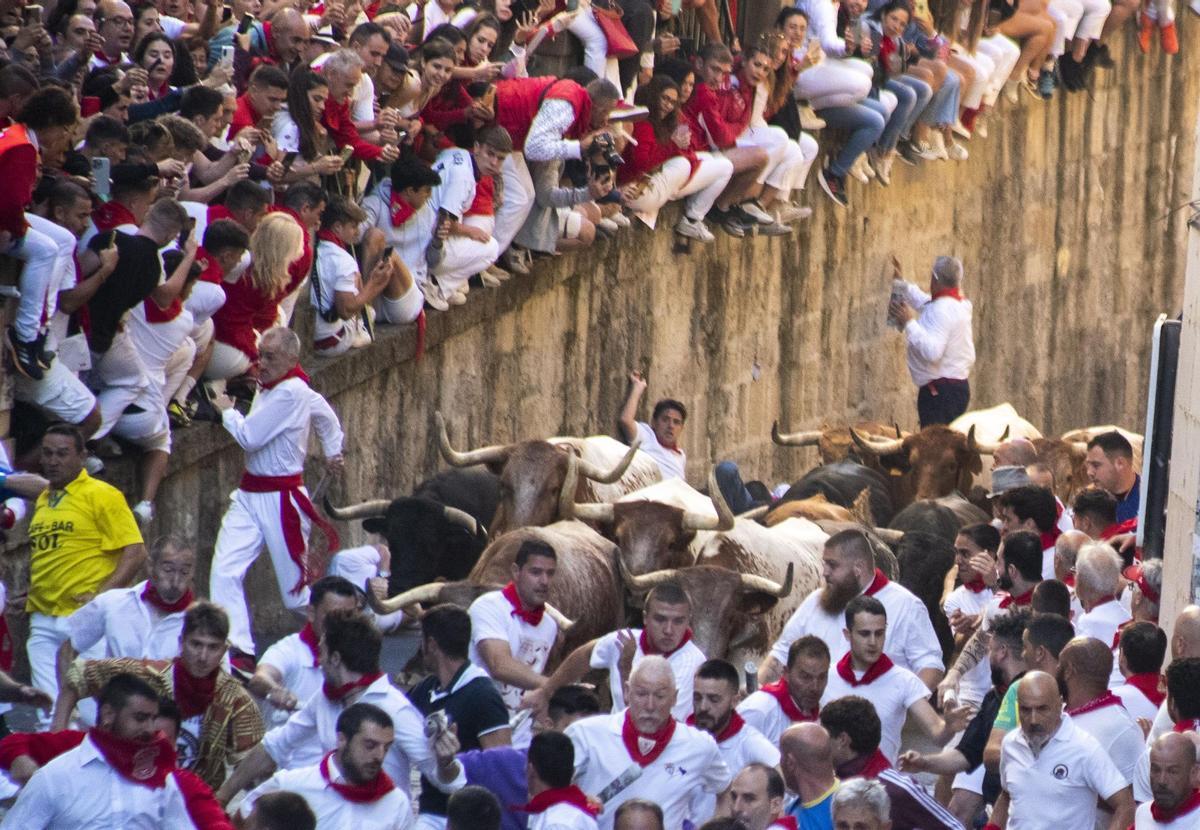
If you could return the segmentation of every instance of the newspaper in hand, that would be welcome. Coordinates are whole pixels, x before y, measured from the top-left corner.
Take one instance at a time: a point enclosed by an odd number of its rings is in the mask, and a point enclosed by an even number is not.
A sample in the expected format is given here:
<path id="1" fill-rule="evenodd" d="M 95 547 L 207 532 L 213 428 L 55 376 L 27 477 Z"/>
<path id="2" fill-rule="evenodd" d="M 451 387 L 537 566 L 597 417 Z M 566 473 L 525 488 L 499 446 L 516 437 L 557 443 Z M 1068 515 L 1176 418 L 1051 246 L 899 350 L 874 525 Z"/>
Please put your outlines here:
<path id="1" fill-rule="evenodd" d="M 903 326 L 899 322 L 892 313 L 892 308 L 899 303 L 905 302 L 906 294 L 904 282 L 902 280 L 894 278 L 890 295 L 887 316 L 887 325 L 897 330 L 903 330 Z"/>

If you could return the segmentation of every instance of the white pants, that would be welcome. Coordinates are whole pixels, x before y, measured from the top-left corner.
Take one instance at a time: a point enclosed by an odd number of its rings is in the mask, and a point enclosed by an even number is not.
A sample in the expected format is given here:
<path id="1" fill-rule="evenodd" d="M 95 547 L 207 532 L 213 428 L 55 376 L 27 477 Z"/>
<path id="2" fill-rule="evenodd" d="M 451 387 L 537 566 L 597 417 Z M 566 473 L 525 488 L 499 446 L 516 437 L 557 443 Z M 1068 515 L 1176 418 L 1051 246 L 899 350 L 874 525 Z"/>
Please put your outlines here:
<path id="1" fill-rule="evenodd" d="M 484 270 L 495 262 L 499 255 L 498 243 L 494 237 L 482 242 L 463 236 L 451 236 L 444 241 L 442 259 L 431 271 L 436 278 L 442 297 L 446 298 L 466 285 L 471 276 Z"/>
<path id="2" fill-rule="evenodd" d="M 1082 0 L 1084 12 L 1075 34 L 1076 38 L 1088 40 L 1098 40 L 1102 32 L 1104 24 L 1112 8 L 1111 2 L 1107 0 Z"/>
<path id="3" fill-rule="evenodd" d="M 163 401 L 171 401 L 182 384 L 195 359 L 197 351 L 197 344 L 189 336 L 180 345 L 172 355 L 164 368 Z"/>
<path id="4" fill-rule="evenodd" d="M 1005 84 L 1020 58 L 1020 48 L 1015 42 L 1003 35 L 998 34 L 988 38 L 981 39 L 977 46 L 977 54 L 986 54 L 992 59 L 995 69 L 991 76 L 982 101 L 983 104 L 990 107 L 994 105 Z"/>
<path id="5" fill-rule="evenodd" d="M 1054 43 L 1051 49 L 1051 54 L 1056 57 L 1063 55 L 1072 38 L 1076 36 L 1084 11 L 1083 3 L 1079 0 L 1050 0 L 1048 7 L 1048 12 L 1054 21 L 1056 29 Z"/>
<path id="6" fill-rule="evenodd" d="M 583 64 L 600 78 L 606 78 L 608 44 L 603 32 L 596 20 L 592 8 L 586 8 L 583 12 L 577 15 L 567 27 L 567 30 L 577 37 L 582 43 L 584 50 Z"/>
<path id="7" fill-rule="evenodd" d="M 236 347 L 217 341 L 214 346 L 212 355 L 203 375 L 205 380 L 226 380 L 245 374 L 251 367 L 251 359 Z"/>
<path id="8" fill-rule="evenodd" d="M 879 103 L 884 107 L 885 113 L 885 121 L 890 117 L 898 105 L 898 99 L 894 92 L 882 88 L 879 92 Z"/>
<path id="9" fill-rule="evenodd" d="M 524 224 L 534 204 L 535 194 L 534 185 L 522 152 L 514 151 L 508 155 L 501 167 L 502 189 L 502 202 L 496 213 L 494 237 L 501 252 L 506 250 L 519 230 Z"/>
<path id="10" fill-rule="evenodd" d="M 1144 6 L 1143 10 L 1148 18 L 1157 22 L 1158 27 L 1164 27 L 1173 23 L 1175 18 L 1174 0 L 1153 0 Z M 1196 0 L 1192 0 L 1190 7 L 1200 15 L 1200 3 Z"/>
<path id="11" fill-rule="evenodd" d="M 733 166 L 729 159 L 716 154 L 702 152 L 697 154 L 700 164 L 692 177 L 677 190 L 672 199 L 685 198 L 685 212 L 688 217 L 696 219 L 703 219 L 727 185 L 733 173 Z"/>
<path id="12" fill-rule="evenodd" d="M 804 189 L 808 174 L 819 154 L 819 146 L 817 142 L 811 135 L 801 132 L 798 142 L 793 142 L 798 145 L 801 155 L 801 162 L 794 170 L 790 189 Z M 894 100 L 894 94 L 889 93 Z"/>
<path id="13" fill-rule="evenodd" d="M 170 435 L 161 386 L 150 377 L 127 329 L 120 329 L 115 335 L 109 348 L 101 357 L 92 370 L 92 384 L 99 390 L 96 397 L 101 411 L 101 425 L 92 438 L 99 439 L 114 431 L 122 437 L 135 442 L 144 448 L 170 451 Z M 131 405 L 136 405 L 143 411 L 126 416 L 124 411 Z"/>
<path id="14" fill-rule="evenodd" d="M 781 128 L 773 126 L 749 127 L 737 138 L 737 147 L 760 147 L 768 152 L 768 164 L 756 180 L 785 193 L 790 191 L 795 173 L 804 160 L 800 147 L 789 139 L 786 133 Z"/>
<path id="15" fill-rule="evenodd" d="M 32 685 L 57 700 L 58 688 L 56 667 L 58 651 L 70 637 L 69 616 L 52 616 L 33 611 L 30 615 L 30 630 L 26 645 L 27 655 L 30 665 Z M 96 704 L 92 699 L 79 701 L 79 719 L 89 726 L 95 722 Z M 103 638 L 79 656 L 88 659 L 97 659 L 105 657 L 105 643 Z M 49 714 L 38 710 L 38 717 L 43 729 L 48 728 L 50 721 Z"/>
<path id="16" fill-rule="evenodd" d="M 183 302 L 184 307 L 192 314 L 194 322 L 198 326 L 210 321 L 213 314 L 223 306 L 225 301 L 225 294 L 222 286 L 209 282 L 196 280 L 188 296 Z"/>
<path id="17" fill-rule="evenodd" d="M 249 493 L 239 489 L 231 493 L 229 506 L 223 518 L 214 549 L 210 580 L 210 599 L 226 610 L 230 621 L 229 641 L 234 647 L 247 654 L 255 653 L 244 589 L 245 573 L 257 558 L 264 543 L 268 549 L 285 608 L 301 609 L 309 602 L 309 588 L 304 586 L 297 594 L 291 591 L 301 577 L 300 569 L 292 560 L 287 548 L 280 516 L 280 496 L 279 492 Z M 300 511 L 301 532 L 307 544 L 310 531 L 310 520 Z"/>
<path id="18" fill-rule="evenodd" d="M 38 408 L 60 420 L 72 424 L 80 424 L 96 407 L 96 398 L 81 380 L 56 357 L 41 381 L 34 381 L 17 374 L 13 376 L 15 398 Z"/>
<path id="19" fill-rule="evenodd" d="M 985 767 L 981 765 L 971 772 L 965 772 L 956 774 L 953 780 L 953 789 L 962 790 L 979 795 L 983 795 L 983 783 L 985 771 Z"/>
<path id="20" fill-rule="evenodd" d="M 807 99 L 814 109 L 847 106 L 857 103 L 868 95 L 872 87 L 873 69 L 866 62 L 855 59 L 838 59 L 826 58 L 818 64 L 801 72 L 794 86 L 794 93 L 797 99 Z"/>
<path id="21" fill-rule="evenodd" d="M 399 298 L 394 299 L 381 295 L 375 302 L 376 322 L 400 325 L 412 323 L 417 319 L 423 309 L 424 297 L 418 283 L 414 280 L 408 291 Z"/>
<path id="22" fill-rule="evenodd" d="M 691 168 L 690 162 L 682 156 L 677 156 L 668 160 L 650 175 L 645 187 L 637 198 L 629 202 L 628 207 L 652 230 L 655 226 L 658 212 L 683 186 L 688 179 Z"/>
<path id="23" fill-rule="evenodd" d="M 966 109 L 976 109 L 981 105 L 983 98 L 995 69 L 995 63 L 981 49 L 973 55 L 962 52 L 955 53 L 958 58 L 971 66 L 975 72 L 971 85 L 963 89 L 961 103 L 962 107 Z"/>
<path id="24" fill-rule="evenodd" d="M 25 219 L 29 226 L 24 236 L 15 242 L 6 253 L 24 262 L 19 280 L 20 297 L 14 321 L 16 338 L 26 342 L 34 340 L 48 325 L 47 304 L 49 290 L 54 281 L 54 275 L 73 268 L 73 254 L 77 240 L 68 230 L 33 213 L 25 213 Z"/>
<path id="25" fill-rule="evenodd" d="M 331 558 L 326 570 L 326 576 L 341 576 L 360 588 L 370 579 L 378 576 L 379 570 L 380 553 L 375 545 L 370 544 L 340 550 Z M 403 610 L 385 614 L 373 614 L 379 630 L 388 634 L 401 626 L 406 619 Z"/>
<path id="26" fill-rule="evenodd" d="M 302 292 L 308 291 L 309 281 L 307 276 L 301 284 L 292 292 L 280 300 L 278 305 L 277 320 L 277 326 L 285 328 L 289 327 L 294 311 L 295 307 Z"/>

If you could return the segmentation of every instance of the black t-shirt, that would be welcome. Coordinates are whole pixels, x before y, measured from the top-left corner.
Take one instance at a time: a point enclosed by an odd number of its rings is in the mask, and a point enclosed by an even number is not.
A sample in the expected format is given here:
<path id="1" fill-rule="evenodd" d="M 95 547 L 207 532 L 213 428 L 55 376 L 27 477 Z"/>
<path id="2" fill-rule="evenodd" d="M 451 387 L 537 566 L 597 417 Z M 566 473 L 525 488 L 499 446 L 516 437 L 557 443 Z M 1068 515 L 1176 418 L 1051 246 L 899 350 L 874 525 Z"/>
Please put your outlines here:
<path id="1" fill-rule="evenodd" d="M 993 726 L 1002 704 L 1004 695 L 991 688 L 985 695 L 976 714 L 966 727 L 955 749 L 962 754 L 970 766 L 968 772 L 972 772 L 983 763 L 983 757 Z M 999 774 L 989 770 L 985 772 L 983 787 L 983 795 L 986 803 L 994 803 L 1000 792 Z M 1020 675 L 1011 682 L 1019 680 Z"/>
<path id="2" fill-rule="evenodd" d="M 450 683 L 451 691 L 448 695 L 441 691 L 436 676 L 428 676 L 409 691 L 408 698 L 424 716 L 436 711 L 445 711 L 449 723 L 457 725 L 457 735 L 462 751 L 481 750 L 480 736 L 509 726 L 509 715 L 505 704 L 491 679 L 471 663 L 466 662 Z M 445 816 L 448 796 L 422 775 L 421 783 L 422 787 L 418 803 L 420 812 Z M 468 672 L 473 676 L 468 679 L 463 676 Z"/>
<path id="3" fill-rule="evenodd" d="M 118 262 L 113 272 L 101 286 L 88 304 L 90 323 L 89 346 L 94 353 L 104 353 L 109 349 L 124 314 L 145 300 L 162 281 L 162 265 L 157 244 L 146 236 L 118 232 L 114 238 L 118 253 Z"/>

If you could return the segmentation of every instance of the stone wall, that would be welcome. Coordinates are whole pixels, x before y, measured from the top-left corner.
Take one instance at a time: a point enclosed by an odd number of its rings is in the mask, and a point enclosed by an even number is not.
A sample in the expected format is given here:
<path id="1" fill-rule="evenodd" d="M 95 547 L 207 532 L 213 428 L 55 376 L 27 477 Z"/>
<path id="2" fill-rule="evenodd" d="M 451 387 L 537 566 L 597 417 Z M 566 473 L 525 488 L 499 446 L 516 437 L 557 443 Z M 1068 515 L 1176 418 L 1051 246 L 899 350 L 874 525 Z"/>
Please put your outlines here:
<path id="1" fill-rule="evenodd" d="M 753 477 L 776 482 L 796 477 L 815 462 L 813 451 L 776 448 L 768 438 L 773 418 L 796 430 L 868 416 L 915 426 L 915 393 L 904 369 L 901 338 L 884 324 L 890 255 L 899 257 L 910 277 L 923 282 L 935 254 L 962 256 L 973 303 L 978 354 L 973 404 L 1008 402 L 1047 432 L 1112 421 L 1141 430 L 1150 327 L 1158 313 L 1177 313 L 1182 299 L 1187 211 L 1171 211 L 1189 200 L 1200 80 L 1196 17 L 1185 11 L 1180 23 L 1184 55 L 1141 57 L 1130 39 L 1116 50 L 1118 70 L 1098 74 L 1093 90 L 1045 103 L 1004 104 L 989 122 L 990 137 L 970 142 L 970 162 L 895 166 L 891 188 L 850 186 L 851 209 L 833 209 L 812 177 L 804 200 L 817 210 L 792 238 L 737 241 L 720 235 L 715 245 L 675 254 L 669 229 L 635 228 L 583 255 L 543 261 L 533 277 L 513 279 L 500 290 L 475 290 L 465 307 L 430 315 L 424 357 L 414 360 L 415 331 L 386 329 L 375 347 L 332 360 L 309 360 L 314 385 L 332 401 L 349 433 L 346 476 L 329 489 L 336 501 L 403 493 L 441 466 L 431 428 L 435 409 L 446 413 L 455 445 L 477 445 L 529 437 L 613 432 L 630 368 L 648 373 L 648 400 L 675 396 L 691 408 L 685 441 L 691 482 L 700 484 L 713 461 L 732 457 Z M 216 426 L 201 425 L 177 434 L 171 470 L 158 503 L 161 527 L 198 538 L 207 561 L 226 501 L 241 469 L 241 454 Z M 264 634 L 284 624 L 264 556 L 252 571 L 251 590 Z M 113 478 L 134 493 L 129 467 L 115 464 Z M 346 540 L 360 540 L 361 530 L 345 528 Z"/>

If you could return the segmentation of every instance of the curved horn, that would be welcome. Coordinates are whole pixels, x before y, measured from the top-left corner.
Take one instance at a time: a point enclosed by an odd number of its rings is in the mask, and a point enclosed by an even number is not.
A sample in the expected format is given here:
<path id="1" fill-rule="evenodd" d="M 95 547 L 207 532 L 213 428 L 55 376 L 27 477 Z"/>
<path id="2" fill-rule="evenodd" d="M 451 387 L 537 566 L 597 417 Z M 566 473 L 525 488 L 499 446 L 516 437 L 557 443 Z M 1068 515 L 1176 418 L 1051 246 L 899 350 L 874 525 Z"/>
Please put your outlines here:
<path id="1" fill-rule="evenodd" d="M 892 425 L 894 430 L 896 434 L 896 438 L 901 438 L 903 437 L 901 429 L 898 424 L 898 422 L 893 421 Z"/>
<path id="2" fill-rule="evenodd" d="M 877 527 L 873 527 L 872 532 L 883 541 L 890 545 L 898 544 L 904 536 L 904 532 L 896 529 Z"/>
<path id="3" fill-rule="evenodd" d="M 752 521 L 756 521 L 762 518 L 769 512 L 771 505 L 760 505 L 760 506 L 752 508 L 736 516 L 738 518 Z"/>
<path id="4" fill-rule="evenodd" d="M 822 435 L 822 431 L 805 431 L 793 433 L 780 433 L 779 428 L 779 423 L 777 419 L 772 425 L 771 436 L 773 442 L 779 445 L 799 447 L 812 446 L 817 444 Z"/>
<path id="5" fill-rule="evenodd" d="M 551 617 L 559 628 L 560 633 L 565 634 L 569 632 L 575 625 L 575 621 L 568 618 L 557 608 L 547 602 L 544 606 L 545 613 Z"/>
<path id="6" fill-rule="evenodd" d="M 576 503 L 574 507 L 574 518 L 584 521 L 588 521 L 600 523 L 612 523 L 614 519 L 614 505 L 607 503 Z"/>
<path id="7" fill-rule="evenodd" d="M 768 578 L 751 574 L 741 574 L 741 581 L 742 589 L 766 593 L 781 599 L 786 597 L 791 593 L 794 576 L 794 562 L 788 562 L 784 582 L 780 584 Z"/>
<path id="8" fill-rule="evenodd" d="M 578 461 L 573 452 L 566 452 L 566 459 L 567 466 L 559 496 L 558 505 L 559 518 L 564 519 L 574 518 L 576 505 L 575 500 L 578 482 Z"/>
<path id="9" fill-rule="evenodd" d="M 334 506 L 326 496 L 323 500 L 324 511 L 331 517 L 338 520 L 346 521 L 384 516 L 391 502 L 384 499 L 369 500 L 361 503 L 340 508 Z"/>
<path id="10" fill-rule="evenodd" d="M 879 439 L 863 436 L 853 426 L 849 428 L 852 439 L 858 447 L 866 452 L 876 455 L 885 455 L 900 452 L 903 447 L 903 439 Z"/>
<path id="11" fill-rule="evenodd" d="M 683 528 L 690 530 L 703 530 L 728 531 L 734 528 L 735 519 L 717 484 L 715 469 L 710 472 L 708 481 L 709 495 L 717 514 L 715 518 L 705 514 L 685 511 L 682 520 Z"/>
<path id="12" fill-rule="evenodd" d="M 443 415 L 439 411 L 435 413 L 435 423 L 438 431 L 439 447 L 441 453 L 446 462 L 455 467 L 464 467 L 503 461 L 508 457 L 508 447 L 500 445 L 494 445 L 466 452 L 459 452 L 453 449 L 449 440 Z"/>
<path id="13" fill-rule="evenodd" d="M 414 604 L 431 602 L 438 599 L 445 583 L 439 582 L 429 583 L 415 587 L 382 601 L 376 597 L 371 589 L 368 581 L 365 590 L 368 604 L 376 614 L 386 614 L 393 613 Z"/>
<path id="14" fill-rule="evenodd" d="M 994 443 L 979 441 L 975 436 L 975 425 L 972 425 L 968 433 L 968 450 L 985 455 L 990 455 L 994 454 L 1001 444 L 1008 440 L 1010 430 L 1010 426 L 1006 424 L 1005 428 L 998 441 Z"/>
<path id="15" fill-rule="evenodd" d="M 640 440 L 635 440 L 630 446 L 627 452 L 612 470 L 605 472 L 583 459 L 579 459 L 579 473 L 587 478 L 602 484 L 611 484 L 617 481 L 623 476 L 630 465 L 640 445 Z"/>
<path id="16" fill-rule="evenodd" d="M 664 569 L 640 575 L 634 575 L 629 572 L 622 557 L 618 554 L 618 567 L 625 586 L 632 592 L 647 592 L 660 584 L 675 579 L 679 569 Z"/>
<path id="17" fill-rule="evenodd" d="M 443 517 L 452 524 L 461 526 L 468 530 L 472 535 L 477 535 L 479 529 L 479 525 L 475 518 L 465 511 L 449 506 L 443 506 Z"/>

